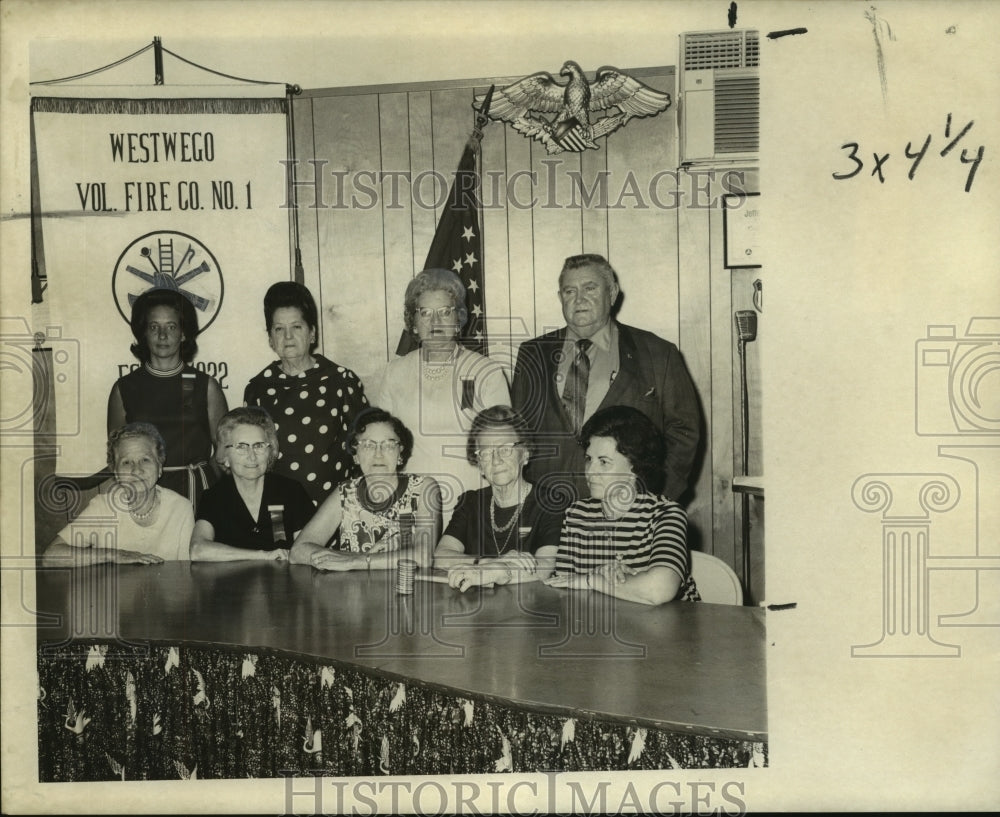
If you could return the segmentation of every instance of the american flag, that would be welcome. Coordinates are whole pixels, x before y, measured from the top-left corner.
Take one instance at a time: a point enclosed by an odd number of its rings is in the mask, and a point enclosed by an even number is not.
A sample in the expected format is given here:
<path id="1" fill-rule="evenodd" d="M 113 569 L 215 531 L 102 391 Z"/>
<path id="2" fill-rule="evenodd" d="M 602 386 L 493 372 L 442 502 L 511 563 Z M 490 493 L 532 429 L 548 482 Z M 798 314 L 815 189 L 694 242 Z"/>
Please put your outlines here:
<path id="1" fill-rule="evenodd" d="M 466 305 L 468 319 L 459 338 L 459 343 L 486 356 L 488 349 L 485 317 L 486 307 L 484 276 L 480 192 L 478 167 L 480 131 L 476 131 L 467 142 L 457 169 L 452 186 L 424 264 L 424 269 L 437 268 L 451 269 L 459 276 L 466 289 Z M 416 342 L 410 333 L 404 331 L 396 350 L 397 355 L 403 355 L 416 348 Z"/>

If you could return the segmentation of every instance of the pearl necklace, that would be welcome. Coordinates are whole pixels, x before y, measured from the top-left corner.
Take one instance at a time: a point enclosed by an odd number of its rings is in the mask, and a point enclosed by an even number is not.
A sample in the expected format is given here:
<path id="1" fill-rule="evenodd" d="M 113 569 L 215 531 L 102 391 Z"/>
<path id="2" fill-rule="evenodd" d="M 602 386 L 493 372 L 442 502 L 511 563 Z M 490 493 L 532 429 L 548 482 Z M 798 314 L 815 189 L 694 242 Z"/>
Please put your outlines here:
<path id="1" fill-rule="evenodd" d="M 422 376 L 426 380 L 433 382 L 441 380 L 445 375 L 449 368 L 453 366 L 458 358 L 459 349 L 457 345 L 452 350 L 450 358 L 439 365 L 435 366 L 429 365 L 421 356 L 420 360 Z"/>
<path id="2" fill-rule="evenodd" d="M 160 494 L 158 490 L 154 488 L 155 491 L 153 501 L 147 511 L 142 514 L 130 509 L 129 512 L 133 519 L 138 523 L 142 523 L 149 519 L 159 506 Z"/>
<path id="3" fill-rule="evenodd" d="M 492 534 L 497 551 L 497 555 L 501 555 L 508 547 L 517 521 L 520 515 L 524 501 L 523 498 L 519 501 L 513 514 L 508 522 L 502 526 L 498 526 L 496 522 L 496 500 L 492 497 L 490 505 L 490 519 L 492 530 Z M 506 532 L 503 548 L 499 545 L 498 534 Z"/>

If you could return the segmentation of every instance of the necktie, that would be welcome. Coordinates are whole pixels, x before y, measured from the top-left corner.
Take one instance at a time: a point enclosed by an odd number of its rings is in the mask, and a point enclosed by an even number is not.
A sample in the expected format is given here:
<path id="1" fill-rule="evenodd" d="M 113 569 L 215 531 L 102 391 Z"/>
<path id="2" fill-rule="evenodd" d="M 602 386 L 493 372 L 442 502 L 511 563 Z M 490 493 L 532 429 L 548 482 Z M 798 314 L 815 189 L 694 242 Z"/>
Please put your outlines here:
<path id="1" fill-rule="evenodd" d="M 576 341 L 576 351 L 571 365 L 568 372 L 562 400 L 567 411 L 572 420 L 574 432 L 578 434 L 584 421 L 590 369 L 590 362 L 587 352 L 593 341 L 587 339 L 581 339 Z"/>

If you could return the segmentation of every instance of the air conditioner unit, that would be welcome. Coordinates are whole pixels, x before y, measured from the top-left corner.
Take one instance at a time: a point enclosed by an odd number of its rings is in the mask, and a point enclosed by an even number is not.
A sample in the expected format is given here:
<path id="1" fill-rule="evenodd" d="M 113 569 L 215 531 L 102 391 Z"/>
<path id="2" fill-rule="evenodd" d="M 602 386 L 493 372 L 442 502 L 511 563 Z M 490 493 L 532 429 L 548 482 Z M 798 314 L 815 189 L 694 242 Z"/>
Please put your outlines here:
<path id="1" fill-rule="evenodd" d="M 681 165 L 757 160 L 759 147 L 759 33 L 754 30 L 721 30 L 681 33 L 680 38 L 679 78 L 680 158 Z"/>

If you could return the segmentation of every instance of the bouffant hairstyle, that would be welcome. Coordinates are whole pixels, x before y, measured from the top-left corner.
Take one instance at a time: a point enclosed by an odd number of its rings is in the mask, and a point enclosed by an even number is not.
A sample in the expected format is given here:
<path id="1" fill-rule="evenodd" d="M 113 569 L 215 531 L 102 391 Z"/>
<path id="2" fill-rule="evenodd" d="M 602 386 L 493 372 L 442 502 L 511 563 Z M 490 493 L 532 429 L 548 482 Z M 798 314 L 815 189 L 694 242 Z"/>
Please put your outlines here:
<path id="1" fill-rule="evenodd" d="M 614 438 L 618 450 L 628 461 L 637 478 L 640 490 L 655 494 L 662 493 L 666 478 L 665 468 L 666 442 L 664 436 L 649 417 L 639 410 L 629 406 L 613 406 L 595 412 L 586 422 L 581 431 L 581 443 L 585 449 L 594 437 Z"/>
<path id="2" fill-rule="evenodd" d="M 272 329 L 275 310 L 282 308 L 295 308 L 299 310 L 304 320 L 309 328 L 316 331 L 318 327 L 318 310 L 314 299 L 309 289 L 302 284 L 292 281 L 282 281 L 271 285 L 265 294 L 263 304 L 266 328 L 268 334 Z M 310 353 L 314 352 L 318 345 L 318 339 L 314 338 L 310 345 Z"/>
<path id="3" fill-rule="evenodd" d="M 416 335 L 416 315 L 418 307 L 417 302 L 420 296 L 429 291 L 442 290 L 450 295 L 457 314 L 459 328 L 464 326 L 469 315 L 465 304 L 466 290 L 457 274 L 448 269 L 433 268 L 424 270 L 411 279 L 406 289 L 404 299 L 404 317 L 405 329 Z"/>
<path id="4" fill-rule="evenodd" d="M 529 454 L 529 459 L 534 453 L 534 446 L 528 425 L 522 415 L 508 406 L 498 405 L 484 409 L 477 414 L 473 421 L 467 441 L 467 460 L 473 465 L 478 465 L 478 458 L 476 452 L 479 447 L 479 438 L 486 433 L 512 430 L 519 444 L 525 447 Z"/>
<path id="5" fill-rule="evenodd" d="M 148 290 L 137 297 L 132 306 L 130 324 L 135 343 L 130 346 L 130 350 L 143 364 L 151 360 L 151 353 L 146 336 L 149 320 L 149 313 L 157 306 L 171 307 L 177 314 L 182 337 L 179 352 L 183 362 L 189 364 L 197 354 L 197 336 L 200 332 L 196 310 L 192 302 L 178 290 L 156 288 Z"/>
<path id="6" fill-rule="evenodd" d="M 370 425 L 381 423 L 390 424 L 400 443 L 399 455 L 400 459 L 399 471 L 404 470 L 413 452 L 414 439 L 412 434 L 403 422 L 389 412 L 377 407 L 369 407 L 361 412 L 355 420 L 347 442 L 348 451 L 352 454 L 357 454 L 357 443 L 358 439 Z"/>
<path id="7" fill-rule="evenodd" d="M 279 456 L 279 442 L 274 422 L 267 411 L 259 407 L 239 407 L 229 411 L 220 419 L 217 430 L 218 447 L 215 454 L 216 462 L 226 471 L 230 470 L 225 462 L 226 450 L 234 430 L 241 425 L 257 427 L 263 430 L 266 440 L 270 445 L 268 456 L 267 470 L 271 469 Z"/>

